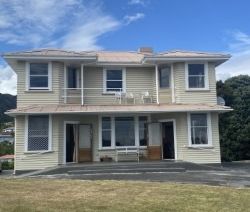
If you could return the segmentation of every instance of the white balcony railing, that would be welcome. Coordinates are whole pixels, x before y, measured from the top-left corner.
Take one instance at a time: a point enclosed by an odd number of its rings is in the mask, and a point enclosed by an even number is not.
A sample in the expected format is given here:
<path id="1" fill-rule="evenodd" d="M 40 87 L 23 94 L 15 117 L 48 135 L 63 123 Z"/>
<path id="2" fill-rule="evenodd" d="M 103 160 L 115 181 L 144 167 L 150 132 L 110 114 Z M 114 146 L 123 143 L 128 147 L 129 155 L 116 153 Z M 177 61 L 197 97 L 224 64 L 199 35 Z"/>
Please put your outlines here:
<path id="1" fill-rule="evenodd" d="M 131 88 L 127 88 L 125 93 L 122 89 L 118 88 L 113 88 L 113 91 L 110 91 L 104 92 L 103 88 L 63 88 L 63 94 L 62 96 L 64 103 L 69 104 L 90 104 L 94 105 L 117 104 L 147 104 L 156 103 L 155 92 L 153 89 L 141 88 L 137 88 L 135 89 Z"/>

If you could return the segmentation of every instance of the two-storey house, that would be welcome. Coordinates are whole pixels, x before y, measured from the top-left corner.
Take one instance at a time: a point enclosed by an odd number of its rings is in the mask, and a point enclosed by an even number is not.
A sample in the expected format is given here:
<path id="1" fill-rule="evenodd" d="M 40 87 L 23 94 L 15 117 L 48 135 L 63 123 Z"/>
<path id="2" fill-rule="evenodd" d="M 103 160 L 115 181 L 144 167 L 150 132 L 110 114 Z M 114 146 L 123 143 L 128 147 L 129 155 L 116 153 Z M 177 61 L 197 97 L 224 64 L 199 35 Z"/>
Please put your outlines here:
<path id="1" fill-rule="evenodd" d="M 139 160 L 161 160 L 168 159 L 186 161 L 198 163 L 221 163 L 218 127 L 218 113 L 229 111 L 232 108 L 217 104 L 215 68 L 229 59 L 230 55 L 211 53 L 184 51 L 174 51 L 155 53 L 149 48 L 142 48 L 135 52 L 84 51 L 80 52 L 52 49 L 44 49 L 3 54 L 3 57 L 17 74 L 17 108 L 6 113 L 15 118 L 15 171 L 34 170 L 74 162 L 120 160 L 131 159 L 134 153 Z"/>

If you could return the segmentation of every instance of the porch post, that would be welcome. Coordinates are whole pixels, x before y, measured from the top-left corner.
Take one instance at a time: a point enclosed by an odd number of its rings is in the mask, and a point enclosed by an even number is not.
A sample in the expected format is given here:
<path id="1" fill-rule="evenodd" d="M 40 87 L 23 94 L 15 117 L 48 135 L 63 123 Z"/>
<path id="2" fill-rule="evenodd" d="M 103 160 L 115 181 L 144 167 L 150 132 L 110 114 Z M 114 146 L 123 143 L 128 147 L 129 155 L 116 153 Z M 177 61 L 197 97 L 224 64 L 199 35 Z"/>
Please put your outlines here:
<path id="1" fill-rule="evenodd" d="M 83 78 L 84 74 L 83 76 L 84 71 L 83 73 L 84 69 L 84 65 L 82 63 L 81 66 L 81 105 L 85 104 L 84 103 L 84 80 Z"/>
<path id="2" fill-rule="evenodd" d="M 67 88 L 66 90 L 67 86 L 67 68 L 65 62 L 64 64 L 64 93 L 63 91 L 64 95 L 64 102 L 66 105 L 67 101 Z"/>
<path id="3" fill-rule="evenodd" d="M 158 105 L 159 103 L 159 83 L 158 68 L 158 64 L 155 64 L 155 73 L 156 87 L 156 101 Z"/>

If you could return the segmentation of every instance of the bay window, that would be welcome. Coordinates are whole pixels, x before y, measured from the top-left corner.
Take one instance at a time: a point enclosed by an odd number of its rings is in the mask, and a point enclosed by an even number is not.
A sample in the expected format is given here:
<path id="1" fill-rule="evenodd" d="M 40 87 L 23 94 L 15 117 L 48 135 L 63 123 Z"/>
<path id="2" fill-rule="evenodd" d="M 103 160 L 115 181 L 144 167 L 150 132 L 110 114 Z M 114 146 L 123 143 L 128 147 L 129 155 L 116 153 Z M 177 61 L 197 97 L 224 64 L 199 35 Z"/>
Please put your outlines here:
<path id="1" fill-rule="evenodd" d="M 100 148 L 105 148 L 128 147 L 147 146 L 148 140 L 148 130 L 147 126 L 148 118 L 147 116 L 129 116 L 131 117 L 123 116 L 119 116 L 115 117 L 113 116 L 111 117 L 104 117 L 100 118 Z"/>

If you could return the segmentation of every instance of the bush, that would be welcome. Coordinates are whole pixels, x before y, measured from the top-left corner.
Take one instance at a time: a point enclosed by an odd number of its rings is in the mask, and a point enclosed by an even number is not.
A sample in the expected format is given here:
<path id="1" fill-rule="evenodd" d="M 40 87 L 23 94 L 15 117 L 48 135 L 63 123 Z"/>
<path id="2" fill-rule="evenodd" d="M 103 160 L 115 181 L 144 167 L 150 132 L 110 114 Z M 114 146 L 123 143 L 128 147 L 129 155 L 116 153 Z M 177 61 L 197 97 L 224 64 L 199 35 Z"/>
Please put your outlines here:
<path id="1" fill-rule="evenodd" d="M 10 170 L 14 169 L 14 162 L 11 162 L 5 161 L 3 162 L 2 163 L 2 170 Z"/>

